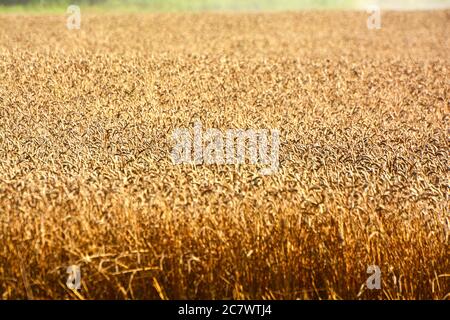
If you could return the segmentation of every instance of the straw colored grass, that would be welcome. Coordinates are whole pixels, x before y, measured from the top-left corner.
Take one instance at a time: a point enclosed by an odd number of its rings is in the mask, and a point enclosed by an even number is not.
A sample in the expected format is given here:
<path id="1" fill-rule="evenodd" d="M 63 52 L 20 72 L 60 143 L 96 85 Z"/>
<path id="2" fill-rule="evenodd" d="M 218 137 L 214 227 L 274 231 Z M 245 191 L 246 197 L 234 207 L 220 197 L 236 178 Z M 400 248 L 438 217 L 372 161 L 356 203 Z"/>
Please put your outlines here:
<path id="1" fill-rule="evenodd" d="M 424 13 L 384 13 L 381 31 L 367 30 L 365 13 L 193 14 L 83 15 L 81 31 L 66 31 L 64 16 L 1 16 L 0 21 L 0 296 L 4 299 L 320 299 L 448 299 L 450 291 L 449 234 L 449 138 L 450 64 L 448 47 L 449 11 Z M 195 120 L 201 120 L 205 128 L 280 128 L 280 171 L 273 176 L 260 176 L 256 165 L 173 165 L 170 157 L 173 129 L 192 126 Z M 82 290 L 76 293 L 66 288 L 66 268 L 71 265 L 81 266 Z M 365 286 L 368 265 L 380 266 L 382 290 L 368 290 Z"/>

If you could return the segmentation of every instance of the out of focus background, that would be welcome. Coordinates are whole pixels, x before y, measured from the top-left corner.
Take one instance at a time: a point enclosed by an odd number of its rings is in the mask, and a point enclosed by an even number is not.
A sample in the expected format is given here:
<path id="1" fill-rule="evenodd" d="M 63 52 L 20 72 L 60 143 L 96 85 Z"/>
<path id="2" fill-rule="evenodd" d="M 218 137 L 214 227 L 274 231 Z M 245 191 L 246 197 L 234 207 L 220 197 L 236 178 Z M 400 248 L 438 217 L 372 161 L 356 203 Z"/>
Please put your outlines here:
<path id="1" fill-rule="evenodd" d="M 222 11 L 273 11 L 296 10 L 319 9 L 328 9 L 365 10 L 367 6 L 375 4 L 386 10 L 422 10 L 450 8 L 450 0 L 188 0 L 190 1 L 182 0 L 0 0 L 0 11 L 4 12 L 7 11 L 15 12 L 19 11 L 36 12 L 44 12 L 64 10 L 68 5 L 72 4 L 79 5 L 87 9 L 106 11 L 122 10 L 139 11 Z"/>

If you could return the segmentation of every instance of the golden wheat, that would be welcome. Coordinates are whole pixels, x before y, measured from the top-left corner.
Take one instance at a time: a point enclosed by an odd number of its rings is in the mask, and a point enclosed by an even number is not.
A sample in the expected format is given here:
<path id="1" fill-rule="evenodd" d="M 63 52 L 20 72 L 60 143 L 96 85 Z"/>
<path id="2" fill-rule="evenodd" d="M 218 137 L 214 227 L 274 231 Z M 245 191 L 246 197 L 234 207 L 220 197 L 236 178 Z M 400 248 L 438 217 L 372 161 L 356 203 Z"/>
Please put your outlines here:
<path id="1" fill-rule="evenodd" d="M 318 299 L 448 299 L 450 290 L 448 175 L 449 153 L 449 10 L 426 13 L 384 13 L 382 30 L 366 30 L 364 13 L 195 14 L 83 15 L 81 30 L 65 30 L 65 16 L 0 16 L 0 296 L 4 299 L 32 298 L 39 299 L 207 299 Z M 170 157 L 173 129 L 190 126 L 199 119 L 208 128 L 277 128 L 281 129 L 280 166 L 278 174 L 261 177 L 254 165 L 173 165 Z M 81 266 L 82 291 L 72 291 L 66 287 L 66 268 L 71 265 Z M 365 286 L 369 264 L 381 267 L 382 290 L 368 290 Z"/>

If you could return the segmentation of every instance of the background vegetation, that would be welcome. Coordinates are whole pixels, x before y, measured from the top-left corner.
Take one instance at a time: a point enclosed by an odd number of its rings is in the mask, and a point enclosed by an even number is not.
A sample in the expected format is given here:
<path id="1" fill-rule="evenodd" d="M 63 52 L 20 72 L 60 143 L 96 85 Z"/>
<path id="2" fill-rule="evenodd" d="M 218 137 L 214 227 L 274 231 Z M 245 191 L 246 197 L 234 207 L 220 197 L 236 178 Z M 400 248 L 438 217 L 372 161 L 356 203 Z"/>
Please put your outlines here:
<path id="1" fill-rule="evenodd" d="M 450 0 L 381 0 L 377 1 L 363 0 L 279 0 L 275 1 L 271 0 L 192 0 L 188 1 L 182 0 L 0 0 L 0 10 L 14 12 L 20 11 L 33 12 L 64 11 L 69 4 L 75 4 L 82 5 L 85 10 L 104 11 L 114 11 L 118 10 L 123 11 L 183 11 L 224 10 L 231 11 L 278 10 L 324 9 L 364 9 L 368 4 L 379 3 L 382 7 L 391 8 L 397 8 L 414 9 L 450 6 Z"/>

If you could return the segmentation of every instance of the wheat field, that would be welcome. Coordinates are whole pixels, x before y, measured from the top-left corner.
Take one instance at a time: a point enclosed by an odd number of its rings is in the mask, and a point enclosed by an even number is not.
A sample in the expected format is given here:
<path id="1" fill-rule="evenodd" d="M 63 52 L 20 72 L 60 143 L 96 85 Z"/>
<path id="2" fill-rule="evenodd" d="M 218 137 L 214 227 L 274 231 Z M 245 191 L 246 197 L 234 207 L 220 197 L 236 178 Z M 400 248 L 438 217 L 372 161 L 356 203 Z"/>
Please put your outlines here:
<path id="1" fill-rule="evenodd" d="M 67 30 L 64 15 L 0 15 L 0 298 L 5 299 L 450 299 L 449 201 L 449 152 L 450 62 L 449 47 L 450 11 L 424 12 L 385 12 L 380 31 L 366 28 L 366 12 L 122 14 L 83 15 L 81 30 Z M 256 165 L 174 165 L 170 157 L 173 129 L 191 126 L 197 119 L 209 128 L 276 128 L 280 130 L 279 172 L 261 177 Z M 81 290 L 70 290 L 66 285 L 68 266 L 79 265 L 81 272 Z M 381 271 L 381 290 L 371 290 L 366 287 L 369 265 L 378 265 Z"/>

